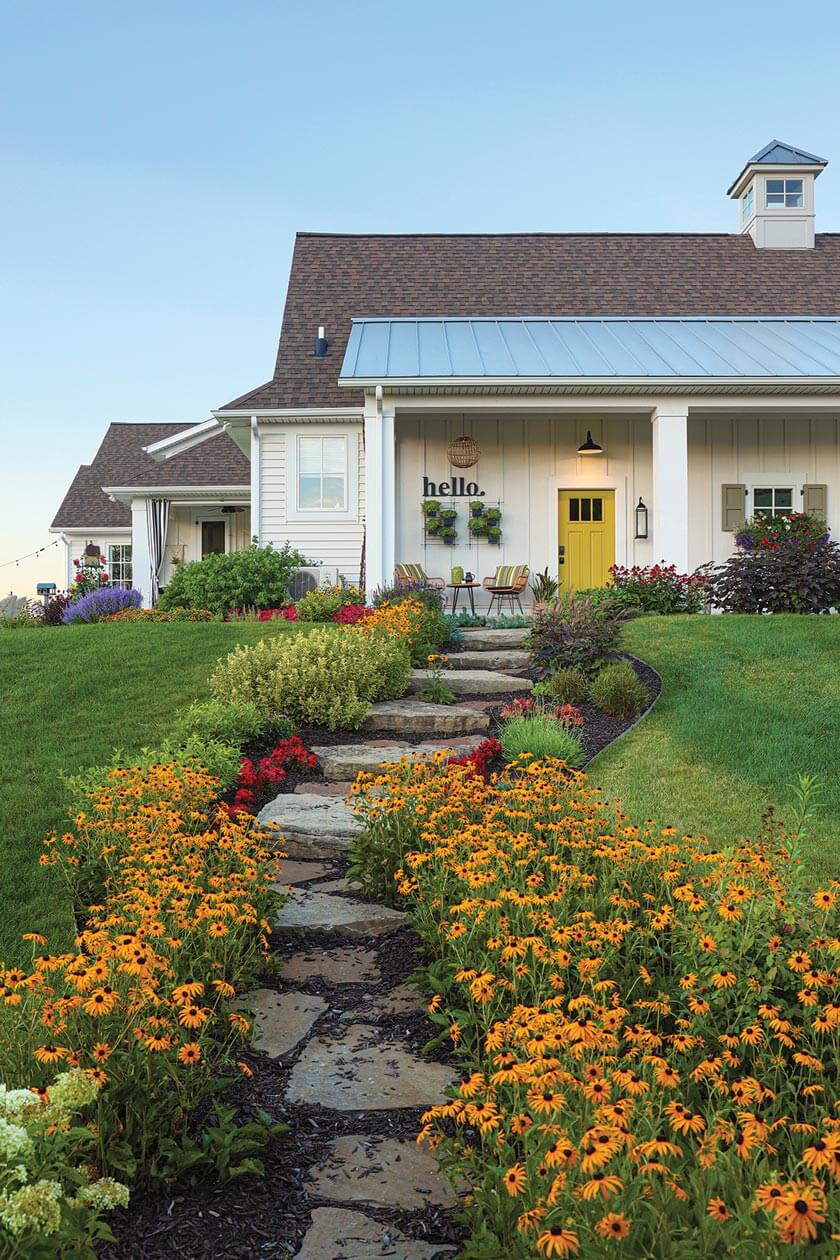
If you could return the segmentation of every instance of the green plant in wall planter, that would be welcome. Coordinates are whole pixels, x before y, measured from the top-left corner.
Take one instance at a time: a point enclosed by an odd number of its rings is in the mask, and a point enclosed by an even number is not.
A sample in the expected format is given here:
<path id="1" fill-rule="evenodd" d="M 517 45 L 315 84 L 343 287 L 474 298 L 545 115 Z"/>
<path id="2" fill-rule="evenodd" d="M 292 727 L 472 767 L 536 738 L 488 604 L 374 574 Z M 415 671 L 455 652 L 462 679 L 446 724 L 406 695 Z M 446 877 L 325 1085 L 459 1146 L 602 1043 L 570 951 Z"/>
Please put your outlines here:
<path id="1" fill-rule="evenodd" d="M 487 539 L 489 543 L 496 544 L 500 544 L 502 533 L 501 528 L 497 525 L 488 525 L 487 530 Z"/>
<path id="2" fill-rule="evenodd" d="M 427 516 L 425 524 L 426 532 L 432 535 L 438 535 L 441 530 L 443 524 L 439 517 L 435 516 Z"/>
<path id="3" fill-rule="evenodd" d="M 486 535 L 488 526 L 486 519 L 482 516 L 471 515 L 468 524 L 468 528 L 471 535 L 482 537 Z"/>
<path id="4" fill-rule="evenodd" d="M 440 510 L 440 502 L 432 499 L 422 501 L 421 509 L 427 518 L 437 516 Z"/>
<path id="5" fill-rule="evenodd" d="M 469 505 L 470 518 L 481 518 L 484 514 L 484 504 L 479 500 L 472 500 Z"/>
<path id="6" fill-rule="evenodd" d="M 457 539 L 457 530 L 450 525 L 445 525 L 441 529 L 439 535 L 444 543 L 453 544 Z"/>
<path id="7" fill-rule="evenodd" d="M 450 508 L 440 510 L 439 515 L 440 519 L 446 524 L 450 524 L 456 520 L 458 515 L 457 510 Z"/>
<path id="8" fill-rule="evenodd" d="M 498 525 L 502 515 L 501 510 L 497 507 L 487 507 L 483 514 L 485 521 L 490 525 Z"/>

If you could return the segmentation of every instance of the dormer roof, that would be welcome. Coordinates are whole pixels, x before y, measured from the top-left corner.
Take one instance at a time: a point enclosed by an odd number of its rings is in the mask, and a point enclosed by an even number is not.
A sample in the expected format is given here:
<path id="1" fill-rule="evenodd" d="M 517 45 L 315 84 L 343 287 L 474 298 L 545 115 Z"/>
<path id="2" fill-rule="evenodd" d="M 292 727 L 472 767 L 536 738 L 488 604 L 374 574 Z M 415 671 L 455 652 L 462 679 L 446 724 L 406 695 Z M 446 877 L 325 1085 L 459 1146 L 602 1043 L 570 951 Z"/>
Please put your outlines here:
<path id="1" fill-rule="evenodd" d="M 815 176 L 827 165 L 827 160 L 774 138 L 763 149 L 750 158 L 727 191 L 729 196 L 738 197 L 742 191 L 747 178 L 758 167 L 784 168 L 801 167 L 811 170 Z"/>

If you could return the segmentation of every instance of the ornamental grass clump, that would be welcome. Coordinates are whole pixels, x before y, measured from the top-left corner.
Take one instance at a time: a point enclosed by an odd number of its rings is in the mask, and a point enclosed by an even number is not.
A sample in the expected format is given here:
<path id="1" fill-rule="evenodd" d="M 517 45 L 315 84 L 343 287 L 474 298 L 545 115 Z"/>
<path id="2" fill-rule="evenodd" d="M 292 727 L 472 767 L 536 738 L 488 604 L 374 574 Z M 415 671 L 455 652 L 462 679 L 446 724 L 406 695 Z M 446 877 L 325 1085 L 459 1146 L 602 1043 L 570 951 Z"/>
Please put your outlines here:
<path id="1" fill-rule="evenodd" d="M 428 951 L 429 1016 L 462 1058 L 461 1082 L 423 1116 L 420 1140 L 432 1146 L 446 1171 L 469 1182 L 467 1257 L 653 1257 L 750 1256 L 835 1255 L 840 1203 L 840 1041 L 838 880 L 816 889 L 802 887 L 795 843 L 767 818 L 757 841 L 728 844 L 627 818 L 580 774 L 549 758 L 484 779 L 437 758 L 360 776 L 353 790 L 364 829 L 356 847 L 359 867 L 375 863 L 380 877 L 389 875 Z"/>
<path id="2" fill-rule="evenodd" d="M 552 757 L 561 760 L 573 768 L 581 767 L 585 758 L 582 742 L 579 737 L 551 712 L 536 708 L 531 714 L 513 714 L 503 721 L 500 733 L 500 741 L 505 761 L 514 761 L 520 758 L 527 761 L 536 760 Z"/>
<path id="3" fill-rule="evenodd" d="M 598 672 L 590 683 L 588 696 L 591 702 L 606 713 L 623 718 L 636 717 L 649 704 L 649 696 L 647 688 L 635 672 L 631 663 L 625 660 L 606 665 Z"/>
<path id="4" fill-rule="evenodd" d="M 218 1091 L 222 1072 L 237 1069 L 237 1053 L 250 1024 L 230 1003 L 236 992 L 251 985 L 268 952 L 269 916 L 281 900 L 270 886 L 278 877 L 278 853 L 268 850 L 269 837 L 244 813 L 233 817 L 218 803 L 219 783 L 203 770 L 170 764 L 113 770 L 75 813 L 65 832 L 49 837 L 40 864 L 64 878 L 79 927 L 72 949 L 53 955 L 40 934 L 27 934 L 34 953 L 31 969 L 0 967 L 0 1080 L 55 1096 L 54 1072 L 79 1068 L 96 1089 L 90 1105 L 92 1139 L 89 1160 L 102 1173 L 148 1182 L 171 1176 L 174 1149 L 200 1124 L 202 1102 Z"/>

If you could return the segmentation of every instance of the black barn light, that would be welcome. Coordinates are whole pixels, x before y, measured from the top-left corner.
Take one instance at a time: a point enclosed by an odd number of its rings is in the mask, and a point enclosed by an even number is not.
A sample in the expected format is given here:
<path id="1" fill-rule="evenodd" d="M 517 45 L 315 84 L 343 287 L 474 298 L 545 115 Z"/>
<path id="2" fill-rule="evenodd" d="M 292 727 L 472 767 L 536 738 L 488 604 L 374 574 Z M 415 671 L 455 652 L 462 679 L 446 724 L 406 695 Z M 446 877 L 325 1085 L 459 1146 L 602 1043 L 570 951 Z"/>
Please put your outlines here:
<path id="1" fill-rule="evenodd" d="M 648 509 L 640 496 L 638 504 L 635 509 L 635 539 L 648 539 Z"/>
<path id="2" fill-rule="evenodd" d="M 581 443 L 578 448 L 578 456 L 595 456 L 603 454 L 603 448 L 593 440 L 591 431 L 587 429 L 587 434 L 585 442 Z"/>

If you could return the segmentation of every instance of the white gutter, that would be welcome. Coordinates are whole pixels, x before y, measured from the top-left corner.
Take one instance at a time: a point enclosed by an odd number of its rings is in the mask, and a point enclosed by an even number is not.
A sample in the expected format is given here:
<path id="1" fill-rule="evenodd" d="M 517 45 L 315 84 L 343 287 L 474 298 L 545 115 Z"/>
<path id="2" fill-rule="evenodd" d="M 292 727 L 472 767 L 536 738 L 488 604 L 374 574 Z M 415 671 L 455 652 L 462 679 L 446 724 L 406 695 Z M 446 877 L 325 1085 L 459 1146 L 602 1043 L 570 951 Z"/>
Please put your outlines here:
<path id="1" fill-rule="evenodd" d="M 195 446 L 223 431 L 223 426 L 214 418 L 193 426 L 143 447 L 144 453 L 159 461 L 170 458 Z"/>
<path id="2" fill-rule="evenodd" d="M 212 413 L 218 419 L 227 418 L 250 419 L 256 416 L 259 420 L 282 419 L 291 419 L 303 417 L 318 419 L 326 419 L 333 417 L 342 419 L 353 418 L 364 420 L 364 410 L 360 407 L 312 407 L 282 408 L 235 410 L 220 409 Z"/>
<path id="3" fill-rule="evenodd" d="M 343 388 L 373 390 L 377 388 L 422 390 L 431 389 L 456 391 L 463 388 L 478 388 L 490 392 L 496 389 L 539 388 L 543 391 L 569 389 L 588 391 L 611 389 L 635 389 L 647 391 L 685 389 L 695 392 L 737 388 L 754 390 L 758 388 L 777 390 L 785 388 L 798 389 L 819 387 L 840 392 L 840 375 L 796 376 L 676 377 L 635 377 L 523 376 L 505 377 L 471 376 L 365 378 L 338 378 L 338 385 Z"/>

